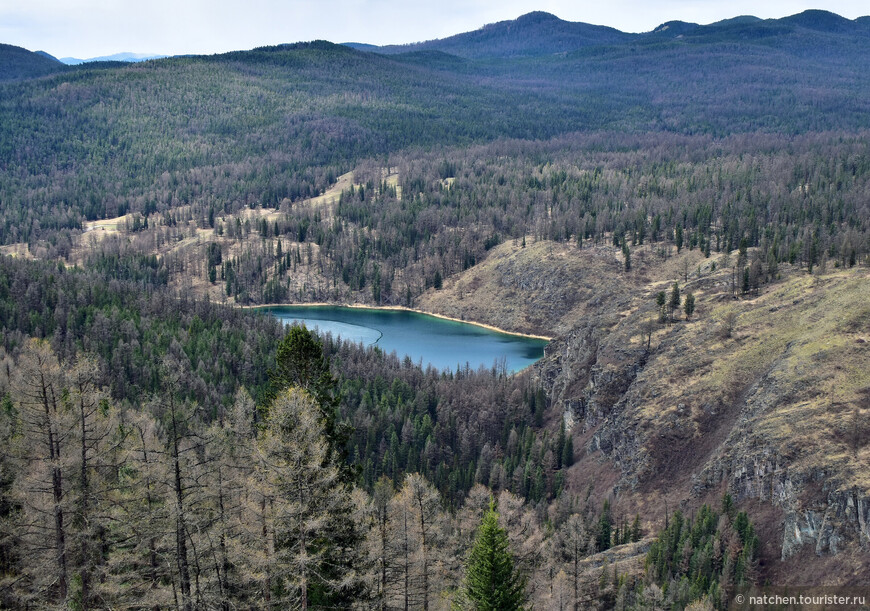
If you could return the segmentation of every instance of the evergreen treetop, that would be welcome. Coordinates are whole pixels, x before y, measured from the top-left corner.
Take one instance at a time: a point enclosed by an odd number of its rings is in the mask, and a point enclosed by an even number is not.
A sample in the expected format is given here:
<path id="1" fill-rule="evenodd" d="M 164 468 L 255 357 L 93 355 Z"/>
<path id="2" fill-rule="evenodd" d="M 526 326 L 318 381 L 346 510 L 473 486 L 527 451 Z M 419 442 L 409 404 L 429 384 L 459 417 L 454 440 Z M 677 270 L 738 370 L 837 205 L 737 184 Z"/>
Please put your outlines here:
<path id="1" fill-rule="evenodd" d="M 468 559 L 466 579 L 466 593 L 474 608 L 480 611 L 506 611 L 523 609 L 525 598 L 525 578 L 515 569 L 513 556 L 510 550 L 506 531 L 498 525 L 498 515 L 492 500 L 489 509 L 484 516 Z"/>

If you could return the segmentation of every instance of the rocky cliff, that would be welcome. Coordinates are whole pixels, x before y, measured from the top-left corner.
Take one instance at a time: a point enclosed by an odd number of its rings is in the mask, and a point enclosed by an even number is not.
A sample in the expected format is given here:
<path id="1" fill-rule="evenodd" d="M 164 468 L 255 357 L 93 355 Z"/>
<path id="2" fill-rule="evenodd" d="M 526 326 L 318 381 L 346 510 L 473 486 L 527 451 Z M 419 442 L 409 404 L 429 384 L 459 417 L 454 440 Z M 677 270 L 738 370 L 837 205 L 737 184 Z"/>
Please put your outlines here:
<path id="1" fill-rule="evenodd" d="M 453 279 L 443 295 L 430 295 L 430 308 L 459 288 L 464 293 L 454 312 L 494 322 L 514 321 L 519 329 L 556 334 L 535 372 L 550 401 L 553 418 L 562 417 L 575 436 L 578 458 L 569 482 L 595 487 L 597 496 L 611 496 L 627 511 L 644 510 L 650 523 L 662 519 L 666 507 L 690 509 L 727 491 L 738 501 L 772 508 L 765 515 L 779 562 L 809 550 L 819 558 L 854 552 L 863 571 L 870 571 L 870 344 L 870 304 L 866 296 L 870 273 L 865 267 L 811 274 L 799 269 L 784 269 L 752 295 L 733 293 L 736 256 L 702 257 L 697 251 L 664 258 L 638 248 L 634 270 L 626 274 L 618 264 L 618 250 L 604 247 L 586 250 L 541 243 L 535 256 L 515 249 L 473 271 L 487 282 L 466 276 Z M 676 280 L 683 295 L 693 291 L 697 308 L 689 318 L 679 309 L 661 318 L 655 295 L 661 290 L 670 293 Z M 536 267 L 547 257 L 560 261 L 558 279 L 543 285 Z M 544 316 L 535 318 L 535 307 L 552 299 Z M 614 478 L 592 477 L 606 468 L 616 469 Z M 576 291 L 570 288 L 571 277 L 577 279 Z M 521 323 L 536 320 L 532 330 Z"/>

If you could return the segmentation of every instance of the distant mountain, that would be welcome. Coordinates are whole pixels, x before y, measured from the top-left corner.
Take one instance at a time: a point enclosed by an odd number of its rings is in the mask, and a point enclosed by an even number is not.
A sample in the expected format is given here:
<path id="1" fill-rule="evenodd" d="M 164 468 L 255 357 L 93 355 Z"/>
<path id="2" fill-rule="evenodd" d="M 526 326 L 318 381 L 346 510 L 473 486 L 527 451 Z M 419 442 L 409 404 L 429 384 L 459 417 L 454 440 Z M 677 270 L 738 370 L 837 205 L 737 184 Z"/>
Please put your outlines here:
<path id="1" fill-rule="evenodd" d="M 755 52 L 761 52 L 760 45 L 801 58 L 836 62 L 842 64 L 855 63 L 853 58 L 866 52 L 870 35 L 870 22 L 860 19 L 850 20 L 826 11 L 810 10 L 785 18 L 763 20 L 748 15 L 694 27 L 684 23 L 681 28 L 672 28 L 662 31 L 664 26 L 640 37 L 636 42 L 640 44 L 668 38 L 684 43 L 696 45 L 751 45 Z"/>
<path id="2" fill-rule="evenodd" d="M 759 40 L 782 42 L 787 47 L 795 49 L 803 45 L 817 46 L 821 39 L 806 37 L 814 35 L 870 36 L 870 16 L 850 20 L 825 10 L 808 10 L 790 17 L 762 20 L 757 17 L 745 15 L 705 25 L 681 21 L 665 22 L 650 32 L 639 34 L 622 32 L 612 28 L 579 22 L 568 22 L 546 12 L 533 12 L 512 20 L 487 25 L 477 30 L 441 39 L 402 45 L 377 46 L 360 43 L 346 44 L 358 50 L 391 55 L 420 51 L 439 51 L 468 59 L 487 59 L 562 55 L 596 47 L 603 48 L 686 39 L 696 42 L 720 43 Z"/>
<path id="3" fill-rule="evenodd" d="M 44 51 L 38 50 L 34 52 L 34 53 L 48 59 L 53 61 L 63 63 L 55 57 Z"/>
<path id="4" fill-rule="evenodd" d="M 0 81 L 18 80 L 37 77 L 65 70 L 65 65 L 44 52 L 33 52 L 13 45 L 0 44 Z"/>
<path id="5" fill-rule="evenodd" d="M 103 61 L 116 61 L 132 63 L 156 59 L 162 59 L 170 56 L 165 55 L 145 54 L 139 53 L 123 52 L 111 55 L 95 57 L 85 59 L 81 59 L 70 57 L 61 58 L 60 61 L 68 65 L 79 65 L 83 63 Z"/>
<path id="6" fill-rule="evenodd" d="M 855 22 L 828 11 L 820 10 L 807 10 L 801 13 L 777 20 L 781 23 L 798 26 L 813 30 L 836 33 L 851 33 L 861 29 L 860 25 Z"/>
<path id="7" fill-rule="evenodd" d="M 646 37 L 677 38 L 695 30 L 701 26 L 699 24 L 680 21 L 670 21 L 660 25 L 651 32 L 644 35 Z"/>
<path id="8" fill-rule="evenodd" d="M 762 21 L 760 18 L 749 15 L 744 15 L 722 20 L 709 25 L 719 26 L 736 25 L 741 25 L 754 24 Z"/>
<path id="9" fill-rule="evenodd" d="M 609 27 L 564 21 L 551 14 L 539 11 L 524 15 L 515 20 L 493 23 L 471 32 L 456 35 L 448 38 L 412 44 L 384 46 L 376 49 L 379 53 L 392 54 L 423 50 L 436 50 L 466 58 L 498 58 L 558 54 L 584 47 L 617 44 L 632 40 L 636 35 L 624 33 Z"/>

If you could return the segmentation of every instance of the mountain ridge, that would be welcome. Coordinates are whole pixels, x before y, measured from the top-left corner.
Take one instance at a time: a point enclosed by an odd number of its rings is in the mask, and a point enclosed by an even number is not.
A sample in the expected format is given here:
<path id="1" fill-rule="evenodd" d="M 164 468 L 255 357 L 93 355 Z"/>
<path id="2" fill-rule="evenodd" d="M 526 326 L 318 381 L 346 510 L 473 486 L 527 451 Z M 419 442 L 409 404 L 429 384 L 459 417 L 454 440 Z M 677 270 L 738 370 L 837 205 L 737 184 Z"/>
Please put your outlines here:
<path id="1" fill-rule="evenodd" d="M 65 57 L 60 59 L 61 62 L 68 65 L 79 65 L 84 63 L 110 61 L 116 61 L 134 63 L 156 59 L 163 59 L 171 56 L 160 54 L 126 52 L 120 52 L 111 55 L 92 57 L 83 59 L 72 57 Z"/>
<path id="2" fill-rule="evenodd" d="M 777 19 L 761 19 L 750 14 L 722 20 L 706 25 L 676 20 L 664 22 L 649 32 L 637 33 L 624 32 L 614 28 L 582 22 L 565 21 L 553 14 L 541 11 L 534 11 L 513 19 L 487 24 L 477 29 L 443 38 L 413 43 L 379 46 L 366 43 L 346 43 L 360 50 L 390 55 L 421 50 L 437 50 L 469 59 L 486 59 L 539 56 L 569 53 L 586 47 L 615 46 L 691 36 L 697 40 L 708 36 L 720 39 L 729 35 L 736 41 L 782 34 L 795 34 L 795 29 L 819 33 L 861 36 L 870 32 L 870 17 L 861 17 L 851 20 L 826 10 L 810 9 L 797 14 Z"/>
<path id="3" fill-rule="evenodd" d="M 65 70 L 66 66 L 57 59 L 42 51 L 33 52 L 18 46 L 0 43 L 0 82 L 32 78 L 46 75 Z"/>
<path id="4" fill-rule="evenodd" d="M 482 59 L 487 58 L 554 54 L 581 47 L 616 44 L 630 41 L 635 35 L 622 32 L 614 28 L 579 22 L 571 22 L 563 20 L 553 14 L 541 11 L 534 11 L 523 15 L 514 20 L 508 20 L 487 24 L 473 31 L 458 34 L 442 39 L 414 43 L 376 47 L 376 53 L 393 54 L 421 50 L 438 50 L 468 58 Z M 473 49 L 485 46 L 480 50 Z"/>
<path id="5" fill-rule="evenodd" d="M 549 12 L 533 11 L 513 19 L 486 24 L 474 30 L 458 33 L 445 38 L 403 44 L 377 45 L 364 42 L 347 42 L 340 45 L 363 52 L 387 55 L 399 55 L 421 51 L 436 51 L 465 59 L 484 60 L 564 55 L 586 48 L 599 47 L 603 48 L 689 38 L 695 41 L 744 41 L 807 33 L 861 37 L 870 36 L 870 15 L 851 20 L 829 11 L 820 9 L 809 9 L 800 13 L 776 19 L 763 19 L 750 15 L 742 15 L 707 24 L 698 24 L 677 19 L 664 22 L 650 31 L 639 33 L 624 32 L 612 27 L 564 20 Z M 31 52 L 12 45 L 1 45 L 0 50 L 0 81 L 46 75 L 58 71 L 59 66 L 75 66 L 95 62 L 112 62 L 135 63 L 172 57 L 161 54 L 125 52 L 83 59 L 72 57 L 56 58 L 42 51 Z M 293 48 L 300 43 L 273 45 L 267 48 Z M 33 58 L 27 59 L 29 53 L 48 61 L 41 63 Z M 248 51 L 233 51 L 219 54 L 244 53 Z"/>

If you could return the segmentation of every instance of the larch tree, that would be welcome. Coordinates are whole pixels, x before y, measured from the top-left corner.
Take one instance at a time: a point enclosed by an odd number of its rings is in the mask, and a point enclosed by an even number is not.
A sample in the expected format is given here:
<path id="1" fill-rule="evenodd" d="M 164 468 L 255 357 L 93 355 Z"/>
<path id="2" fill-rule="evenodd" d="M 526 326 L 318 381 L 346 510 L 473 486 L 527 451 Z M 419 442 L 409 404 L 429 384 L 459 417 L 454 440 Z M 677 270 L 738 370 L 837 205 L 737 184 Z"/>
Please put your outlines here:
<path id="1" fill-rule="evenodd" d="M 549 598 L 550 608 L 560 611 L 568 611 L 575 608 L 571 602 L 571 592 L 568 577 L 563 570 L 559 570 L 553 579 Z"/>
<path id="2" fill-rule="evenodd" d="M 467 556 L 474 542 L 477 530 L 480 524 L 480 517 L 488 510 L 493 491 L 481 484 L 476 484 L 467 494 L 461 508 L 457 511 L 453 521 L 453 537 L 454 547 L 451 554 L 451 563 L 456 562 L 459 566 Z M 461 572 L 458 565 L 455 572 Z"/>
<path id="3" fill-rule="evenodd" d="M 537 569 L 544 564 L 542 554 L 545 545 L 545 534 L 533 509 L 520 497 L 508 491 L 502 490 L 497 497 L 500 524 L 507 533 L 509 544 L 513 554 L 515 563 L 519 571 L 528 577 L 533 576 Z M 526 586 L 533 591 L 539 584 L 538 580 L 532 580 L 530 584 L 527 578 Z"/>
<path id="4" fill-rule="evenodd" d="M 63 401 L 73 423 L 71 434 L 76 449 L 70 458 L 72 466 L 70 481 L 70 542 L 71 566 L 74 572 L 74 589 L 70 596 L 82 610 L 98 605 L 103 596 L 103 588 L 107 581 L 107 567 L 103 550 L 113 545 L 111 529 L 111 501 L 116 493 L 118 484 L 116 475 L 123 459 L 123 446 L 126 434 L 120 429 L 117 411 L 108 400 L 108 392 L 97 384 L 100 373 L 96 360 L 88 356 L 80 356 L 66 372 L 67 386 Z"/>
<path id="5" fill-rule="evenodd" d="M 271 607 L 273 561 L 275 556 L 275 531 L 274 508 L 275 490 L 271 483 L 270 476 L 259 460 L 255 425 L 256 405 L 246 389 L 241 389 L 236 393 L 231 416 L 231 433 L 224 429 L 225 443 L 224 457 L 226 473 L 231 482 L 227 493 L 231 496 L 229 514 L 226 529 L 226 542 L 229 565 L 227 572 L 228 587 L 237 603 L 257 607 Z"/>
<path id="6" fill-rule="evenodd" d="M 158 424 L 153 431 L 159 439 L 158 450 L 151 453 L 150 474 L 154 477 L 155 494 L 162 495 L 158 502 L 162 505 L 163 530 L 170 538 L 173 598 L 177 598 L 179 608 L 186 611 L 201 605 L 207 589 L 202 579 L 204 572 L 200 546 L 198 538 L 210 521 L 203 488 L 208 485 L 205 472 L 208 468 L 206 461 L 207 439 L 202 435 L 201 411 L 195 403 L 181 399 L 181 390 L 186 382 L 188 374 L 182 360 L 170 355 L 165 357 L 161 365 L 163 392 L 151 400 L 146 407 Z"/>
<path id="7" fill-rule="evenodd" d="M 118 541 L 111 558 L 112 570 L 119 585 L 116 589 L 114 599 L 123 601 L 128 597 L 135 597 L 144 607 L 153 608 L 176 606 L 177 596 L 174 576 L 175 544 L 172 538 L 171 482 L 168 455 L 160 424 L 146 410 L 125 413 L 122 425 L 127 432 L 125 458 L 125 464 L 119 472 L 119 492 L 115 509 Z"/>
<path id="8" fill-rule="evenodd" d="M 421 475 L 414 473 L 407 475 L 400 493 L 403 502 L 410 506 L 413 517 L 413 526 L 416 537 L 422 609 L 428 611 L 433 578 L 433 567 L 436 554 L 435 544 L 438 533 L 437 526 L 441 516 L 441 499 L 437 490 Z"/>
<path id="9" fill-rule="evenodd" d="M 572 594 L 572 607 L 575 611 L 579 611 L 580 587 L 580 562 L 594 547 L 594 538 L 583 517 L 576 513 L 571 515 L 559 529 L 556 534 L 556 549 L 560 558 L 567 566 L 566 576 L 570 579 Z"/>
<path id="10" fill-rule="evenodd" d="M 14 364 L 9 356 L 0 347 L 0 391 L 5 395 L 0 404 L 0 443 L 4 449 L 0 454 L 0 608 L 13 608 L 17 601 L 17 594 L 14 590 L 14 586 L 19 577 L 20 563 L 20 548 L 16 523 L 20 509 L 15 494 L 14 486 L 19 474 L 19 458 L 21 453 L 18 447 L 20 441 L 18 411 L 8 394 L 9 384 L 8 376 L 14 369 Z"/>
<path id="11" fill-rule="evenodd" d="M 416 604 L 416 598 L 414 588 L 416 583 L 415 556 L 415 541 L 413 530 L 414 523 L 412 506 L 401 494 L 396 494 L 390 502 L 389 512 L 392 517 L 389 521 L 392 531 L 390 537 L 396 558 L 397 569 L 394 580 L 387 593 L 388 597 L 391 591 L 395 591 L 395 598 L 397 602 L 396 606 L 406 611 Z"/>
<path id="12" fill-rule="evenodd" d="M 196 452 L 196 445 L 187 443 L 188 436 L 191 432 L 188 426 L 192 418 L 191 407 L 187 404 L 178 400 L 171 389 L 166 398 L 159 401 L 160 407 L 164 412 L 166 443 L 169 454 L 170 480 L 170 506 L 174 515 L 173 524 L 175 543 L 175 562 L 182 609 L 188 611 L 194 609 L 194 595 L 192 591 L 191 572 L 189 550 L 189 508 L 188 503 L 189 487 L 186 481 L 187 471 L 184 467 L 191 454 Z"/>
<path id="13" fill-rule="evenodd" d="M 63 478 L 70 475 L 68 467 L 72 452 L 72 431 L 74 423 L 64 405 L 63 373 L 57 358 L 47 342 L 32 339 L 22 353 L 17 371 L 12 380 L 11 389 L 20 420 L 22 472 L 16 485 L 17 501 L 21 507 L 17 528 L 20 537 L 23 572 L 29 593 L 43 601 L 62 601 L 67 598 L 69 586 L 69 518 L 70 508 L 66 494 L 69 484 Z"/>
<path id="14" fill-rule="evenodd" d="M 381 477 L 375 484 L 369 507 L 371 526 L 367 539 L 367 546 L 373 570 L 372 587 L 375 605 L 383 611 L 387 609 L 388 601 L 387 594 L 391 583 L 397 570 L 395 548 L 391 541 L 390 535 L 392 527 L 391 521 L 393 517 L 390 510 L 390 503 L 395 494 L 392 481 L 385 477 Z"/>
<path id="15" fill-rule="evenodd" d="M 390 544 L 389 552 L 394 569 L 388 576 L 387 590 L 388 606 L 404 609 L 419 608 L 428 608 L 436 582 L 436 566 L 440 567 L 439 557 L 443 519 L 440 494 L 423 476 L 415 473 L 406 475 L 402 487 L 391 500 L 388 507 L 388 525 Z"/>
<path id="16" fill-rule="evenodd" d="M 206 489 L 210 494 L 208 504 L 214 520 L 210 537 L 211 561 L 217 582 L 217 593 L 220 599 L 218 607 L 229 610 L 232 604 L 250 604 L 255 601 L 259 602 L 257 576 L 263 567 L 257 565 L 255 552 L 263 542 L 255 533 L 258 525 L 257 520 L 249 520 L 248 510 L 253 489 L 255 431 L 254 426 L 255 405 L 245 388 L 241 388 L 237 391 L 229 418 L 221 418 L 207 429 L 206 462 L 211 465 Z"/>
<path id="17" fill-rule="evenodd" d="M 275 577 L 281 582 L 272 584 L 272 589 L 281 595 L 281 599 L 272 602 L 281 606 L 297 606 L 304 610 L 335 593 L 355 587 L 358 577 L 352 567 L 336 567 L 333 560 L 347 550 L 341 548 L 343 532 L 338 523 L 351 512 L 349 488 L 342 480 L 339 468 L 332 459 L 318 405 L 308 392 L 299 388 L 290 388 L 277 396 L 270 406 L 257 447 L 258 461 L 268 480 L 275 490 Z"/>
<path id="18" fill-rule="evenodd" d="M 13 487 L 20 511 L 15 523 L 22 556 L 22 583 L 29 583 L 30 594 L 43 601 L 63 600 L 80 609 L 92 608 L 101 597 L 108 567 L 102 550 L 111 547 L 110 518 L 107 512 L 108 500 L 116 488 L 115 476 L 121 457 L 123 434 L 119 432 L 117 416 L 104 391 L 98 386 L 99 370 L 93 358 L 83 356 L 62 366 L 49 345 L 41 340 L 31 340 L 25 347 L 11 381 L 11 395 L 17 411 L 19 438 L 14 446 L 21 467 Z M 26 596 L 20 603 L 27 604 Z"/>

